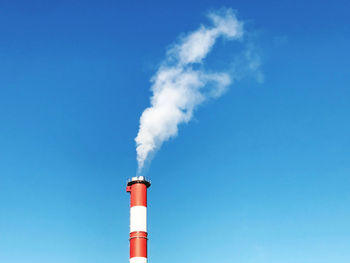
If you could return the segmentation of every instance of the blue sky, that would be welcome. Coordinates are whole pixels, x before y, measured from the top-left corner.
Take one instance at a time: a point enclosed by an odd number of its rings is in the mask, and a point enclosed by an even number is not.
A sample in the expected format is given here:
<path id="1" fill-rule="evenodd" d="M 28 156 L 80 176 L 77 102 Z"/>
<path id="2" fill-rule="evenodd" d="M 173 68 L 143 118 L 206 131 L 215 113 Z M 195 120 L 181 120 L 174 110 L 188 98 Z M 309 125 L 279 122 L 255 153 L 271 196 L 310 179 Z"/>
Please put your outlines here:
<path id="1" fill-rule="evenodd" d="M 128 261 L 128 241 L 129 197 L 125 192 L 125 182 L 137 169 L 134 138 L 137 134 L 140 114 L 149 104 L 151 78 L 164 58 L 166 50 L 180 34 L 194 30 L 202 23 L 207 23 L 205 12 L 229 6 L 237 11 L 238 19 L 245 21 L 247 30 L 253 34 L 263 62 L 264 83 L 258 83 L 252 78 L 246 78 L 234 84 L 224 96 L 200 106 L 191 122 L 180 127 L 179 136 L 164 144 L 155 157 L 148 171 L 153 183 L 149 193 L 149 262 L 294 263 L 350 263 L 350 104 L 350 33 L 347 1 L 163 1 L 64 1 L 0 1 L 0 263 L 103 263 Z M 235 54 L 235 50 L 219 41 L 209 60 L 211 69 L 220 68 L 226 53 Z"/>

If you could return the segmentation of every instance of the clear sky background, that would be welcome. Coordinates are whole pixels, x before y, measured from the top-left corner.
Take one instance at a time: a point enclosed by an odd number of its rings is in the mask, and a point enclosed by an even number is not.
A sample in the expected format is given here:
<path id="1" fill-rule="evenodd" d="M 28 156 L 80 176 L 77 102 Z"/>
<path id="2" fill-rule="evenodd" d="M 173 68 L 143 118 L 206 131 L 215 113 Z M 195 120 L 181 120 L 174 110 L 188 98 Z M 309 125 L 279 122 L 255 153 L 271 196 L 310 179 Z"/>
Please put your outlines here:
<path id="1" fill-rule="evenodd" d="M 206 23 L 205 12 L 225 6 L 237 9 L 238 19 L 246 21 L 248 31 L 253 33 L 263 62 L 264 82 L 259 84 L 251 77 L 235 83 L 223 97 L 206 103 L 198 109 L 192 122 L 181 126 L 179 136 L 165 144 L 155 157 L 148 171 L 153 183 L 149 193 L 149 262 L 191 263 L 350 263 L 350 257 L 350 41 L 349 1 L 271 1 L 207 1 L 105 1 L 1 1 L 0 5 L 0 263 L 105 263 L 128 262 L 129 197 L 125 190 L 126 179 L 136 174 L 136 160 L 134 139 L 137 134 L 140 114 L 149 105 L 150 81 L 170 44 L 182 33 L 195 30 L 200 23 Z M 211 70 L 223 65 L 221 58 L 234 55 L 235 51 L 219 40 L 214 53 L 209 56 Z"/>

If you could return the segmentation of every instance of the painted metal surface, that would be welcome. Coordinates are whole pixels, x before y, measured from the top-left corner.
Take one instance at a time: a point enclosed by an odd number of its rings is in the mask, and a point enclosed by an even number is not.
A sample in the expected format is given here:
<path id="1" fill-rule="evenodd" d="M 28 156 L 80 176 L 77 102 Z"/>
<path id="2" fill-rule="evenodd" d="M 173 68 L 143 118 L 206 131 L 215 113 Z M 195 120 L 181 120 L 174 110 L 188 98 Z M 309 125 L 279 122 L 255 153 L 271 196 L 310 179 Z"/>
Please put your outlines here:
<path id="1" fill-rule="evenodd" d="M 128 181 L 127 187 L 126 191 L 130 193 L 130 263 L 147 263 L 147 235 L 148 237 L 147 228 L 147 189 L 150 185 L 150 181 L 141 176 L 139 177 L 134 177 Z"/>
<path id="2" fill-rule="evenodd" d="M 138 257 L 135 257 L 130 259 L 130 263 L 147 263 L 147 258 L 140 257 L 142 258 Z"/>
<path id="3" fill-rule="evenodd" d="M 130 232 L 140 231 L 147 232 L 147 207 L 143 206 L 134 206 L 130 208 Z"/>

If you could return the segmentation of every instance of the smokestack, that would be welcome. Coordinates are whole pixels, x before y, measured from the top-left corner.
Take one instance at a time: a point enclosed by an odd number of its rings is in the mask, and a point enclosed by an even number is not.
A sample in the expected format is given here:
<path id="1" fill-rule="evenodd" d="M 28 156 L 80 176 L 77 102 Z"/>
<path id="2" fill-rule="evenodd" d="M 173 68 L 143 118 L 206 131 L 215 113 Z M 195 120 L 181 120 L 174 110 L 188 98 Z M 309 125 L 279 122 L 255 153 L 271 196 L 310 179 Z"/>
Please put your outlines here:
<path id="1" fill-rule="evenodd" d="M 133 177 L 128 181 L 126 191 L 130 193 L 130 263 L 147 263 L 147 242 L 148 238 L 147 227 L 147 188 L 149 188 L 152 183 L 143 176 L 139 176 L 137 177 Z"/>

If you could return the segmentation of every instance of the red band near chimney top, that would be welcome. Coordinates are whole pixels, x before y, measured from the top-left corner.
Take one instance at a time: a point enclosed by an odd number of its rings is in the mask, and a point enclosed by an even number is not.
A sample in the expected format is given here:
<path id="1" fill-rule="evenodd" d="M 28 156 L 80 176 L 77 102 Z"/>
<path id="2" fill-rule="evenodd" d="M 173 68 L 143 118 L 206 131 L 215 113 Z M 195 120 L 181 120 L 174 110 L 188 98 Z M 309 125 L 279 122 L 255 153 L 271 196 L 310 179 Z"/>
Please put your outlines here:
<path id="1" fill-rule="evenodd" d="M 141 183 L 137 183 L 130 186 L 131 188 L 131 192 L 130 190 L 131 195 L 130 200 L 130 205 L 131 207 L 136 206 L 147 206 L 147 187 L 146 185 Z"/>

